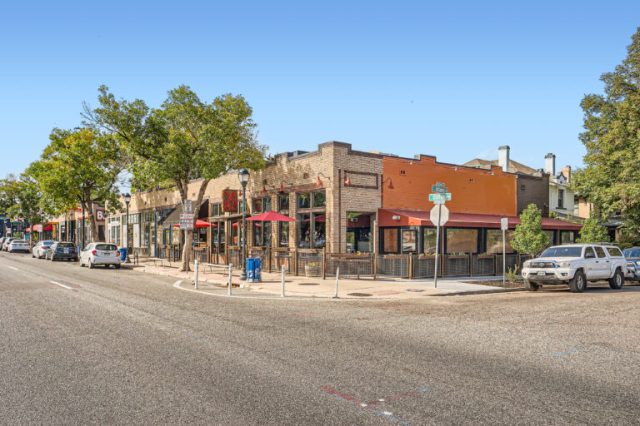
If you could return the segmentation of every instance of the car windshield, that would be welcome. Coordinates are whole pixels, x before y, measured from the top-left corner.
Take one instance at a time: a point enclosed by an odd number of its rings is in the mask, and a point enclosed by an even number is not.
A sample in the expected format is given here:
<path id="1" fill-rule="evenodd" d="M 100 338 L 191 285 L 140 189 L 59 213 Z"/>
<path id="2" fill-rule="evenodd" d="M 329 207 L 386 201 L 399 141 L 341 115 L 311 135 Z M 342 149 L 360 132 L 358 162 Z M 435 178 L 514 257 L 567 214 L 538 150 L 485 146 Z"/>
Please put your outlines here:
<path id="1" fill-rule="evenodd" d="M 624 256 L 628 258 L 635 258 L 640 257 L 640 249 L 627 249 L 625 250 L 624 251 Z"/>
<path id="2" fill-rule="evenodd" d="M 582 247 L 579 246 L 575 247 L 567 247 L 559 246 L 557 247 L 551 247 L 547 249 L 542 253 L 540 257 L 580 257 L 582 253 Z"/>
<path id="3" fill-rule="evenodd" d="M 42 245 L 49 246 L 53 244 L 54 242 L 55 241 L 47 240 L 46 241 L 42 241 Z"/>
<path id="4" fill-rule="evenodd" d="M 96 247 L 97 250 L 109 251 L 113 251 L 117 250 L 117 247 L 115 245 L 109 244 L 100 244 L 96 245 Z"/>
<path id="5" fill-rule="evenodd" d="M 66 248 L 70 247 L 74 247 L 74 244 L 72 243 L 58 243 L 57 247 Z"/>
<path id="6" fill-rule="evenodd" d="M 26 243 L 26 241 L 24 240 L 13 240 L 12 243 Z"/>

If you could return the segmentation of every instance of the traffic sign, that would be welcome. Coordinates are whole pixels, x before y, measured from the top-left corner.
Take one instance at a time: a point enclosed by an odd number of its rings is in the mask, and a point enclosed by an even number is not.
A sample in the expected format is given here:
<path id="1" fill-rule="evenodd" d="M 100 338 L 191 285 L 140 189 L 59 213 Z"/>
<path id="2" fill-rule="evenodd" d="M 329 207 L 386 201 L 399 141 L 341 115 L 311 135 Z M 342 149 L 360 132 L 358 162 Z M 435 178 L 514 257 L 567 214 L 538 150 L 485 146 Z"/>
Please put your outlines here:
<path id="1" fill-rule="evenodd" d="M 446 201 L 450 201 L 451 199 L 451 193 L 431 193 L 433 194 L 429 194 L 429 201 L 432 202 L 437 205 L 438 204 L 445 204 Z"/>
<path id="2" fill-rule="evenodd" d="M 193 213 L 193 204 L 192 200 L 188 200 L 188 199 L 183 201 L 183 213 L 185 214 L 189 214 Z"/>
<path id="3" fill-rule="evenodd" d="M 437 182 L 436 184 L 432 185 L 432 192 L 439 193 L 444 193 L 448 192 L 448 190 L 443 182 Z"/>
<path id="4" fill-rule="evenodd" d="M 179 220 L 180 222 L 180 228 L 186 230 L 193 230 L 193 225 L 194 215 L 191 213 L 182 213 Z"/>
<path id="5" fill-rule="evenodd" d="M 508 218 L 501 218 L 501 230 L 505 231 L 508 230 Z"/>
<path id="6" fill-rule="evenodd" d="M 435 205 L 430 212 L 430 220 L 434 226 L 442 226 L 448 222 L 449 218 L 449 209 L 444 205 Z"/>

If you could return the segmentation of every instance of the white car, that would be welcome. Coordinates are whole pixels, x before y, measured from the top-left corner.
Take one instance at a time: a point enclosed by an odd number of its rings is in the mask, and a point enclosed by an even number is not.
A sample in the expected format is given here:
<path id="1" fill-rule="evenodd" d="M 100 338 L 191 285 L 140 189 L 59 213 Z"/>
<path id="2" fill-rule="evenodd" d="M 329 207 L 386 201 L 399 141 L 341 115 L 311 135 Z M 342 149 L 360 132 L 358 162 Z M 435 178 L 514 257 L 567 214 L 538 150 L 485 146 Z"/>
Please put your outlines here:
<path id="1" fill-rule="evenodd" d="M 8 247 L 11 241 L 15 239 L 11 237 L 7 237 L 4 241 L 2 247 L 0 247 L 0 250 L 4 251 L 8 251 Z"/>
<path id="2" fill-rule="evenodd" d="M 117 269 L 119 269 L 121 265 L 120 254 L 116 245 L 102 242 L 95 242 L 87 245 L 84 250 L 80 252 L 80 267 L 87 265 L 91 269 L 98 265 L 103 265 L 107 267 L 112 265 Z"/>
<path id="3" fill-rule="evenodd" d="M 25 240 L 14 239 L 9 243 L 7 251 L 10 253 L 21 252 L 30 253 L 29 242 Z"/>
<path id="4" fill-rule="evenodd" d="M 46 257 L 47 251 L 50 249 L 51 245 L 55 242 L 52 240 L 46 240 L 42 241 L 39 241 L 32 249 L 32 257 L 35 258 L 42 259 Z"/>
<path id="5" fill-rule="evenodd" d="M 545 250 L 540 257 L 526 261 L 523 265 L 522 275 L 529 289 L 536 290 L 543 284 L 567 284 L 572 292 L 581 292 L 585 290 L 589 281 L 607 280 L 611 289 L 622 289 L 627 271 L 627 262 L 619 248 L 610 245 L 600 244 L 570 244 L 572 245 L 552 246 Z"/>

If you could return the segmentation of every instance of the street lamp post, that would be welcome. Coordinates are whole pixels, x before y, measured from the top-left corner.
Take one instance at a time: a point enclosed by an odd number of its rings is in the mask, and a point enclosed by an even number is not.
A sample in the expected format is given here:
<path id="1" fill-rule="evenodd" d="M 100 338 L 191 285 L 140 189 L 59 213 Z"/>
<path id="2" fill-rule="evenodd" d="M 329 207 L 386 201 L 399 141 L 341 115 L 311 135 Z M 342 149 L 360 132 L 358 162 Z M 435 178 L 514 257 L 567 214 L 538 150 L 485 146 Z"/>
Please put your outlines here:
<path id="1" fill-rule="evenodd" d="M 82 229 L 82 250 L 84 250 L 85 244 L 85 208 L 83 203 L 82 206 L 82 219 L 81 223 Z"/>
<path id="2" fill-rule="evenodd" d="M 125 193 L 127 194 L 124 194 L 124 199 L 126 206 L 126 250 L 127 248 L 126 257 L 126 263 L 130 263 L 129 253 L 130 249 L 129 240 L 129 205 L 131 200 L 131 196 L 129 193 Z"/>
<path id="3" fill-rule="evenodd" d="M 247 248 L 246 235 L 247 231 L 246 230 L 246 188 L 249 178 L 249 171 L 246 169 L 241 169 L 238 173 L 239 179 L 242 186 L 242 197 L 243 201 L 242 212 L 242 224 L 241 247 L 241 268 L 242 270 L 240 280 L 246 280 L 246 252 Z"/>

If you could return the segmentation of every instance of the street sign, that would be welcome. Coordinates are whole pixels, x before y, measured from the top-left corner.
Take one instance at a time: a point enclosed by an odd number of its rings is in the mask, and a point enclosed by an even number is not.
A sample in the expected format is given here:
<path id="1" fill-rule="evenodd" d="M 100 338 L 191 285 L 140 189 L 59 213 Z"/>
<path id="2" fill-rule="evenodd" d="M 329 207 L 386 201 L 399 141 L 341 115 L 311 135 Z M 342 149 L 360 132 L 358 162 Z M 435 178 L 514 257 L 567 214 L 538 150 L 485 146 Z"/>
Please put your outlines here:
<path id="1" fill-rule="evenodd" d="M 442 226 L 448 222 L 449 218 L 449 209 L 444 205 L 436 205 L 431 209 L 430 214 L 430 219 L 434 226 Z"/>
<path id="2" fill-rule="evenodd" d="M 180 224 L 180 228 L 184 230 L 193 230 L 193 223 L 194 215 L 191 213 L 182 213 L 179 218 Z"/>
<path id="3" fill-rule="evenodd" d="M 183 205 L 183 213 L 186 214 L 192 214 L 193 212 L 193 204 L 192 200 L 184 200 Z"/>
<path id="4" fill-rule="evenodd" d="M 448 190 L 443 182 L 437 182 L 436 184 L 432 185 L 432 192 L 437 193 L 444 193 L 448 192 Z"/>
<path id="5" fill-rule="evenodd" d="M 431 193 L 433 194 L 429 194 L 429 201 L 432 202 L 437 205 L 438 204 L 445 204 L 446 201 L 451 201 L 451 193 Z"/>
<path id="6" fill-rule="evenodd" d="M 501 230 L 505 231 L 508 230 L 508 218 L 501 218 Z"/>

